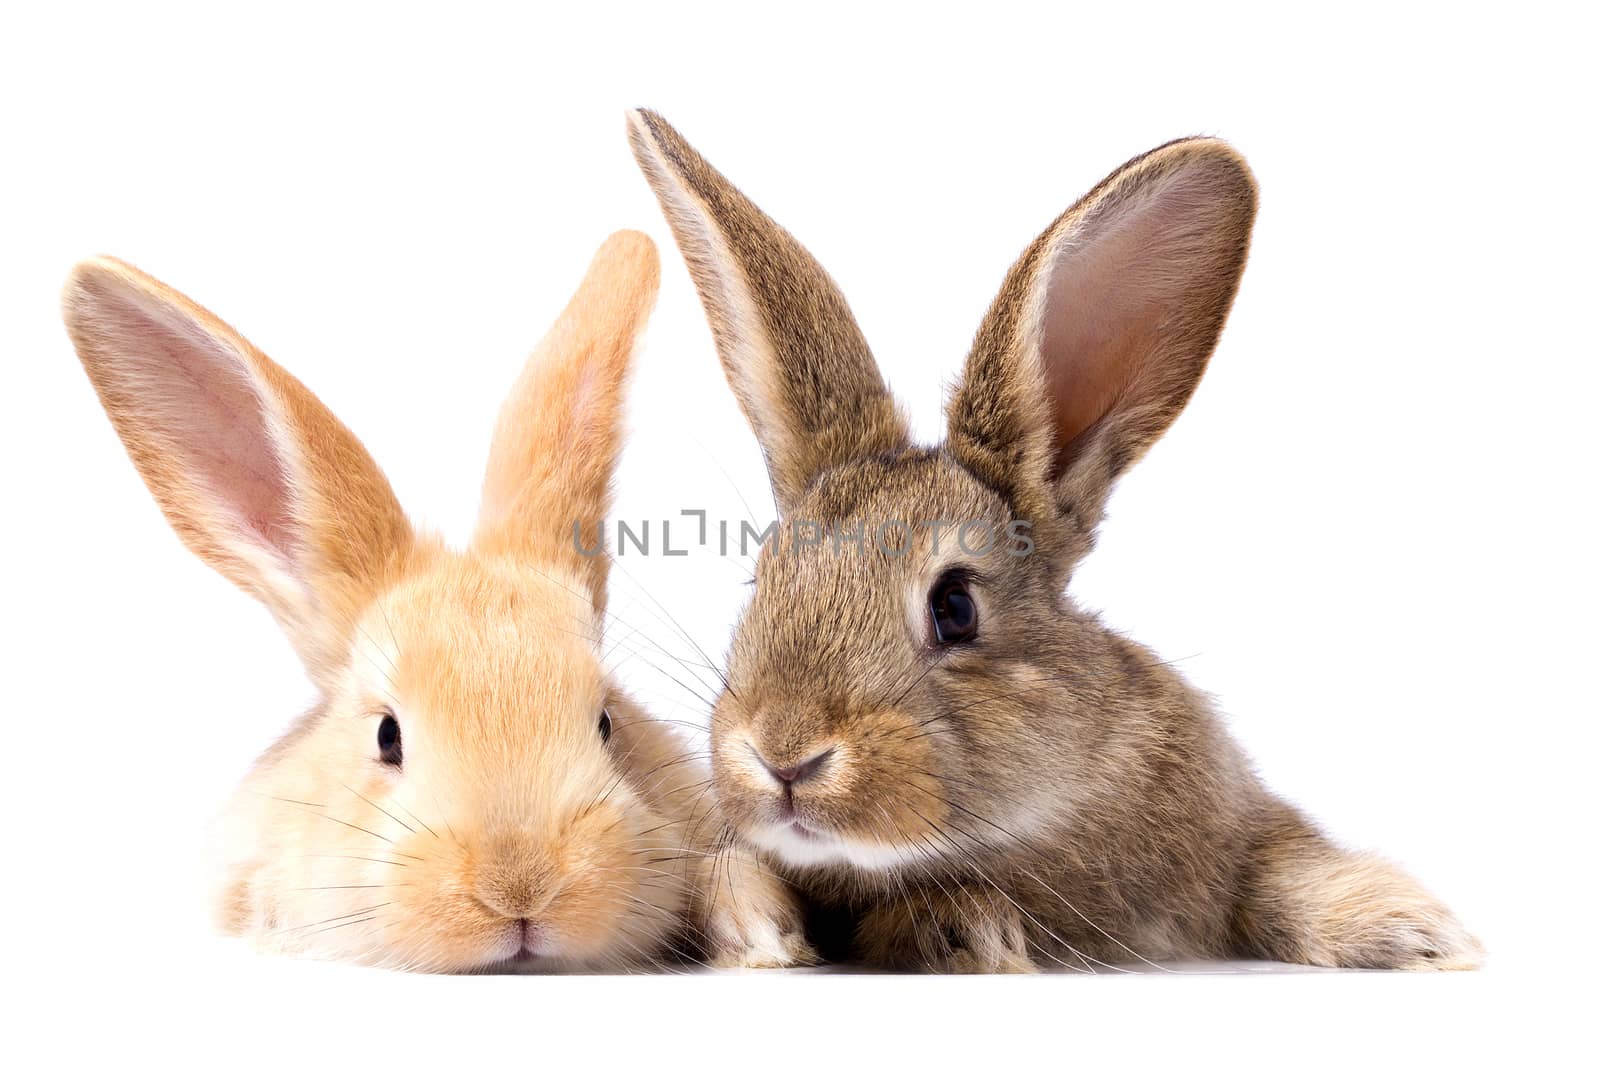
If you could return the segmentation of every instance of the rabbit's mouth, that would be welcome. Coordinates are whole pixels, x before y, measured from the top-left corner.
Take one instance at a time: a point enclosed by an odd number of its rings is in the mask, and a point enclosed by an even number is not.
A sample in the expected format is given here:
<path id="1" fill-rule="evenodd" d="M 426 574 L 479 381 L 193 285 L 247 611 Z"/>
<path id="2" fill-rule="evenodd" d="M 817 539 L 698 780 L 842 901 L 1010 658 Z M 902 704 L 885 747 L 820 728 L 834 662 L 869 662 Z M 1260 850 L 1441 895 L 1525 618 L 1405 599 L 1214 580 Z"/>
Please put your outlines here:
<path id="1" fill-rule="evenodd" d="M 501 933 L 497 935 L 487 954 L 490 958 L 481 967 L 489 973 L 543 973 L 555 970 L 564 970 L 570 967 L 552 941 L 548 929 L 537 921 L 522 918 L 509 920 Z"/>
<path id="2" fill-rule="evenodd" d="M 504 934 L 499 938 L 495 950 L 498 954 L 497 962 L 506 964 L 527 963 L 545 958 L 548 954 L 548 939 L 542 927 L 526 918 L 510 921 Z"/>
<path id="3" fill-rule="evenodd" d="M 803 823 L 797 816 L 780 821 L 767 821 L 750 825 L 743 833 L 757 847 L 789 865 L 804 867 L 825 866 L 844 866 L 878 870 L 905 865 L 913 855 L 909 850 L 878 841 L 858 839 Z"/>

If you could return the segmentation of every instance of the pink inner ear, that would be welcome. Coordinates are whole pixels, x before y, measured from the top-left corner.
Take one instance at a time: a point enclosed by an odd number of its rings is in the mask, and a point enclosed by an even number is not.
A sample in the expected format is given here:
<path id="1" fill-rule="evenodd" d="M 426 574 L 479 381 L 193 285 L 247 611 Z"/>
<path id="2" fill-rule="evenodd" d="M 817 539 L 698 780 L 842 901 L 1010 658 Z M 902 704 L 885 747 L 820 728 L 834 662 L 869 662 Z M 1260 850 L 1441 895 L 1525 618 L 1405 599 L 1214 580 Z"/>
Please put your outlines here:
<path id="1" fill-rule="evenodd" d="M 283 458 L 270 430 L 263 400 L 242 358 L 227 341 L 217 337 L 177 309 L 141 301 L 131 294 L 103 292 L 99 326 L 115 336 L 114 350 L 132 421 L 146 428 L 161 454 L 152 458 L 195 486 L 223 519 L 287 560 L 293 558 L 295 545 L 291 491 Z"/>
<path id="2" fill-rule="evenodd" d="M 1185 342 L 1189 331 L 1204 314 L 1217 285 L 1217 238 L 1220 216 L 1214 183 L 1201 171 L 1174 176 L 1157 189 L 1137 196 L 1135 203 L 1108 203 L 1085 219 L 1064 240 L 1049 274 L 1040 348 L 1054 408 L 1063 465 L 1070 462 L 1089 430 L 1111 411 L 1157 401 L 1193 371 L 1180 354 L 1167 351 L 1173 341 Z"/>

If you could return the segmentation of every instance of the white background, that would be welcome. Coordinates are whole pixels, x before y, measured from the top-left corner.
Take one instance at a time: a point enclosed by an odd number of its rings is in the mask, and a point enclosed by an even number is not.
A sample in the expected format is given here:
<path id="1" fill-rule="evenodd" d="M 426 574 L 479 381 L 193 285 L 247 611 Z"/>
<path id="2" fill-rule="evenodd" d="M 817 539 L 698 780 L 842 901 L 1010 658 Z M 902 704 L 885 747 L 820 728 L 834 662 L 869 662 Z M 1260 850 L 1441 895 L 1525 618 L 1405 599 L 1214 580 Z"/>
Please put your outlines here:
<path id="1" fill-rule="evenodd" d="M 1595 577 L 1595 35 L 1578 10 L 1523 4 L 1499 14 L 1342 4 L 1319 15 L 1198 5 L 915 5 L 880 12 L 815 3 L 702 10 L 675 3 L 563 11 L 137 10 L 41 4 L 7 10 L 0 33 L 0 355 L 7 578 L 0 753 L 7 1041 L 61 1059 L 91 1049 L 464 1063 L 468 1058 L 846 1061 L 859 1054 L 1137 1058 L 1156 1051 L 1290 1059 L 1486 1051 L 1574 1040 L 1580 959 L 1592 955 Z M 248 763 L 313 696 L 266 612 L 187 555 L 163 523 L 105 421 L 58 322 L 57 289 L 73 260 L 104 251 L 127 258 L 214 309 L 305 381 L 370 445 L 412 515 L 461 542 L 470 530 L 489 426 L 505 388 L 610 229 L 642 227 L 662 244 L 664 287 L 638 371 L 617 514 L 639 520 L 700 506 L 731 520 L 771 511 L 758 453 L 722 381 L 687 273 L 624 144 L 623 108 L 652 105 L 814 252 L 839 281 L 924 440 L 940 434 L 942 393 L 1006 267 L 1038 230 L 1104 173 L 1135 153 L 1183 133 L 1217 133 L 1246 153 L 1263 188 L 1252 261 L 1212 370 L 1176 429 L 1124 483 L 1075 593 L 1213 691 L 1265 777 L 1343 839 L 1393 855 L 1449 901 L 1492 951 L 1481 974 L 926 980 L 884 977 L 430 978 L 258 958 L 209 934 L 194 884 L 203 826 Z M 646 589 L 715 657 L 745 593 L 740 565 L 700 551 L 685 559 L 627 559 L 613 582 L 617 612 L 669 643 Z M 663 714 L 698 714 L 678 688 L 637 657 L 624 674 Z"/>

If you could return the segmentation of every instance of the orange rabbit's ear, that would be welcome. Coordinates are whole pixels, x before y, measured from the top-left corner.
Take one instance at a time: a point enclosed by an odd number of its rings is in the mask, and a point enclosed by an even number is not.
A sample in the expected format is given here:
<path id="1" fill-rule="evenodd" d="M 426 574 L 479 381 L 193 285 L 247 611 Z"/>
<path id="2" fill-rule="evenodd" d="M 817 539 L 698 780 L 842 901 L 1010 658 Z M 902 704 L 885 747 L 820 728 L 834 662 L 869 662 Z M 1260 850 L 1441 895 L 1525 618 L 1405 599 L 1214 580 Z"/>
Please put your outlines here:
<path id="1" fill-rule="evenodd" d="M 270 608 L 317 682 L 326 683 L 348 655 L 350 627 L 414 535 L 388 483 L 363 446 L 304 386 L 213 315 L 163 284 L 118 260 L 103 257 L 80 264 L 70 275 L 63 296 L 63 316 L 79 357 L 129 455 L 172 526 L 191 551 Z"/>
<path id="2" fill-rule="evenodd" d="M 621 231 L 611 236 L 598 251 L 575 295 L 528 361 L 501 410 L 491 446 L 474 548 L 482 552 L 512 555 L 534 563 L 552 562 L 581 575 L 596 606 L 603 607 L 609 560 L 604 552 L 588 555 L 610 506 L 610 484 L 623 442 L 622 398 L 632 355 L 654 303 L 659 281 L 658 257 L 653 242 L 641 232 Z M 574 527 L 581 531 L 584 553 L 576 545 Z"/>

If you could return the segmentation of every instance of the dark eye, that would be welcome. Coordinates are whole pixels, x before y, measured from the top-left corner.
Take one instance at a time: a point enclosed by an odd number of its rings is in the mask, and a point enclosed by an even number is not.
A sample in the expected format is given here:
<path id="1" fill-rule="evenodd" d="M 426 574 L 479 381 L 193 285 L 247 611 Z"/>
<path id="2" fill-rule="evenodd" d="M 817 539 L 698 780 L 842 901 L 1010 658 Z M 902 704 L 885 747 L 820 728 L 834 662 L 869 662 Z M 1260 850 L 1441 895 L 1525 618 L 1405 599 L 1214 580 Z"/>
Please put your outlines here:
<path id="1" fill-rule="evenodd" d="M 938 643 L 942 645 L 969 642 L 978 635 L 978 616 L 976 604 L 969 591 L 965 577 L 959 574 L 949 574 L 941 577 L 931 592 L 929 602 L 934 631 Z"/>
<path id="2" fill-rule="evenodd" d="M 612 720 L 608 710 L 603 709 L 599 718 L 598 727 L 602 743 L 606 743 L 610 740 L 613 730 Z"/>
<path id="3" fill-rule="evenodd" d="M 399 767 L 403 760 L 400 726 L 394 715 L 386 712 L 379 723 L 377 737 L 380 758 L 384 763 Z"/>

